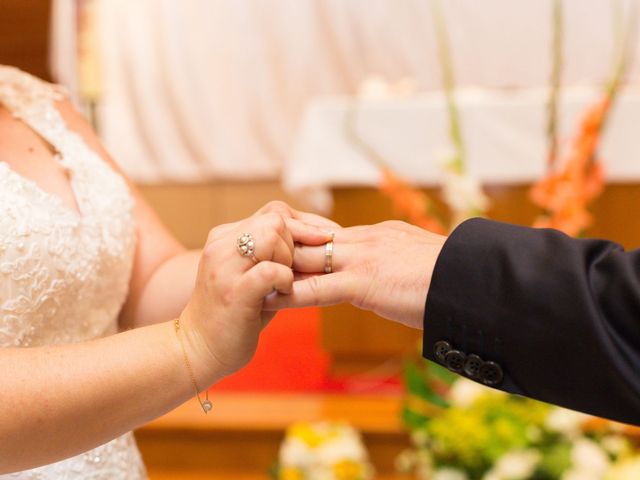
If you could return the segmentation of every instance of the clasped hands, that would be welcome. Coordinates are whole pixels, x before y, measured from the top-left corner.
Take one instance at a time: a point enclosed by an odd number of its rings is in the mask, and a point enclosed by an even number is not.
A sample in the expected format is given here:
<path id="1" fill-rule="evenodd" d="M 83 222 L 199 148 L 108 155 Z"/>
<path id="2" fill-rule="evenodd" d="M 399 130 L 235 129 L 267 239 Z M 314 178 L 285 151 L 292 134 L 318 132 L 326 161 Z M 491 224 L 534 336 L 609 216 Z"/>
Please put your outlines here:
<path id="1" fill-rule="evenodd" d="M 188 327 L 188 341 L 205 381 L 210 384 L 244 366 L 255 353 L 260 333 L 279 309 L 347 303 L 414 328 L 422 328 L 425 303 L 433 269 L 445 238 L 400 221 L 389 221 L 374 225 L 343 228 L 326 218 L 296 210 L 282 202 L 271 202 L 247 219 L 236 223 L 221 225 L 211 230 L 202 254 L 193 295 L 181 316 L 181 322 Z M 326 244 L 333 239 L 332 273 L 325 274 Z M 213 362 L 217 368 L 206 368 Z M 244 248 L 237 248 L 239 240 Z M 207 376 L 207 371 L 217 373 Z"/>

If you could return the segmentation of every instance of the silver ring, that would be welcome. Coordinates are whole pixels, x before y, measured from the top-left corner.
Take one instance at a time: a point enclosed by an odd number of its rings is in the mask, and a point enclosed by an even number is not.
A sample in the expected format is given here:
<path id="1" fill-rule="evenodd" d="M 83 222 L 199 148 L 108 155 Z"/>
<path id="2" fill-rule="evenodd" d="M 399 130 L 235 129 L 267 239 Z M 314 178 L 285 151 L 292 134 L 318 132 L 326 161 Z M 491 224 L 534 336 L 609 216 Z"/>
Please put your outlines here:
<path id="1" fill-rule="evenodd" d="M 325 256 L 324 273 L 327 274 L 332 273 L 333 269 L 332 265 L 334 245 L 334 238 L 335 234 L 331 231 L 331 240 L 325 244 Z"/>
<path id="2" fill-rule="evenodd" d="M 255 243 L 253 238 L 250 233 L 245 233 L 237 238 L 237 247 L 240 254 L 244 257 L 250 257 L 256 265 L 259 261 L 255 254 Z"/>

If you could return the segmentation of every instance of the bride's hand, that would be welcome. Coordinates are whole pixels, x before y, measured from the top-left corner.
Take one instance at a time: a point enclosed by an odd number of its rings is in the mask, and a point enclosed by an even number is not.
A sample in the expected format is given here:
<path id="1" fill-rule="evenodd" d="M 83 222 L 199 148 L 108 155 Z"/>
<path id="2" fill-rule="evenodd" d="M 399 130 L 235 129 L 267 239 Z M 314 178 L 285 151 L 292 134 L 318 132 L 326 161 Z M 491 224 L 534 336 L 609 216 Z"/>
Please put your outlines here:
<path id="1" fill-rule="evenodd" d="M 289 293 L 294 279 L 292 271 L 294 244 L 293 235 L 304 240 L 305 244 L 320 245 L 327 241 L 326 229 L 309 226 L 293 218 L 288 218 L 276 213 L 261 213 L 243 221 L 217 227 L 211 230 L 201 257 L 194 292 L 180 319 L 193 360 L 196 376 L 202 379 L 202 384 L 209 384 L 243 367 L 252 357 L 255 352 L 260 332 L 272 317 L 273 313 L 263 311 L 263 303 L 266 296 L 275 290 L 284 294 Z M 238 248 L 238 239 L 248 233 L 254 241 L 254 256 L 243 256 Z"/>

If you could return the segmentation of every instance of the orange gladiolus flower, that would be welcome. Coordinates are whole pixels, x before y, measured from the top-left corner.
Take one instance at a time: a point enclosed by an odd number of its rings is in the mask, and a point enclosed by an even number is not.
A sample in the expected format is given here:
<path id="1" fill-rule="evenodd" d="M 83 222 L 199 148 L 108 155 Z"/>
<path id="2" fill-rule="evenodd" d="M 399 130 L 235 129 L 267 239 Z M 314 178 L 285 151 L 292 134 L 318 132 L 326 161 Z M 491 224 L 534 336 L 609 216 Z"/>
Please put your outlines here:
<path id="1" fill-rule="evenodd" d="M 413 187 L 409 184 L 401 179 L 388 168 L 382 168 L 382 181 L 380 187 L 380 191 L 388 197 L 392 202 L 394 209 L 398 214 L 406 217 L 409 222 L 416 225 L 436 233 L 445 234 L 446 231 L 441 221 L 429 213 L 432 203 L 428 196 L 420 190 Z"/>
<path id="2" fill-rule="evenodd" d="M 604 168 L 595 156 L 605 118 L 612 100 L 608 95 L 588 110 L 580 125 L 579 131 L 571 146 L 565 161 L 558 170 L 552 172 L 531 187 L 530 194 L 531 201 L 545 210 L 544 214 L 535 220 L 534 227 L 547 227 L 559 229 L 570 235 L 578 235 L 591 225 L 593 220 L 587 209 L 588 205 L 601 194 L 604 188 Z"/>

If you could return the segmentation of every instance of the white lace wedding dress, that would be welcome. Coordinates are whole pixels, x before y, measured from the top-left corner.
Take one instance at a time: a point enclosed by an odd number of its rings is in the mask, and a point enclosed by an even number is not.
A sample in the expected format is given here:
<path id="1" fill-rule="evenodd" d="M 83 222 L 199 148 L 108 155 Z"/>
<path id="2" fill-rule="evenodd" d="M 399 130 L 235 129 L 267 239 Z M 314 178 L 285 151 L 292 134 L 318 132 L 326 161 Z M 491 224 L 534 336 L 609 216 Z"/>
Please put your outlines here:
<path id="1" fill-rule="evenodd" d="M 70 173 L 72 187 L 81 214 L 71 210 L 57 197 L 42 190 L 37 184 L 14 172 L 7 163 L 0 161 L 0 347 L 31 347 L 78 342 L 116 333 L 118 312 L 126 297 L 132 264 L 135 241 L 134 219 L 132 213 L 133 201 L 122 178 L 117 174 L 73 132 L 69 130 L 53 103 L 62 95 L 59 89 L 14 68 L 0 66 L 0 103 L 48 142 L 57 152 L 57 158 Z M 0 479 L 41 480 L 89 479 L 93 480 L 144 479 L 146 473 L 132 435 L 127 434 L 91 451 L 57 463 L 22 472 L 0 475 Z M 82 379 L 78 379 L 78 388 L 82 388 Z M 81 424 L 67 427 L 82 428 Z"/>

